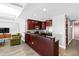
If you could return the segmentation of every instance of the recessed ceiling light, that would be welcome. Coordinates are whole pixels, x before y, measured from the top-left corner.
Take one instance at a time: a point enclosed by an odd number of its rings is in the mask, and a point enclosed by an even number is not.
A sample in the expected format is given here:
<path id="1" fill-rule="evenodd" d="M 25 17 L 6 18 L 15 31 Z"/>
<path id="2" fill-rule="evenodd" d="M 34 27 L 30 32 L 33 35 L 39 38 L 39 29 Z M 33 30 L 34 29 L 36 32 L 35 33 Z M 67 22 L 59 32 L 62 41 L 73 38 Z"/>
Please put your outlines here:
<path id="1" fill-rule="evenodd" d="M 46 12 L 48 10 L 45 8 L 43 8 L 43 11 Z"/>

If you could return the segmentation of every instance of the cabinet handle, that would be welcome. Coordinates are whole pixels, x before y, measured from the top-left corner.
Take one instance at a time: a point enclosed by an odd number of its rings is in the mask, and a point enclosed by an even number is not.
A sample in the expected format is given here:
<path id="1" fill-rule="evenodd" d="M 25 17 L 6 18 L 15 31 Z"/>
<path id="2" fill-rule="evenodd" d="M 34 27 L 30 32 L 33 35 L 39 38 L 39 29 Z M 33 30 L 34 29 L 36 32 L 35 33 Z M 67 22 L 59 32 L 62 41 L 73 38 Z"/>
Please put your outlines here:
<path id="1" fill-rule="evenodd" d="M 31 43 L 34 44 L 34 42 Z"/>

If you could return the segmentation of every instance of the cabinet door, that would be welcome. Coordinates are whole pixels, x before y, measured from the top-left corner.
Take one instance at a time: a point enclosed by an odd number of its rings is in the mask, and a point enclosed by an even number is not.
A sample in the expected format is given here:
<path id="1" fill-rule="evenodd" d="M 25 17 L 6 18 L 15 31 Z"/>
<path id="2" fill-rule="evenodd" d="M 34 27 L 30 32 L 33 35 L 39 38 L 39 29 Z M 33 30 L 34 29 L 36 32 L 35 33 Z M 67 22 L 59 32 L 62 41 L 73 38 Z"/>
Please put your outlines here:
<path id="1" fill-rule="evenodd" d="M 36 21 L 34 22 L 35 26 L 34 24 L 35 29 L 40 29 L 41 28 L 40 21 Z"/>
<path id="2" fill-rule="evenodd" d="M 46 22 L 42 22 L 42 29 L 46 29 Z"/>
<path id="3" fill-rule="evenodd" d="M 28 36 L 29 35 L 25 34 L 25 43 L 29 42 L 28 41 Z"/>
<path id="4" fill-rule="evenodd" d="M 33 20 L 29 20 L 28 19 L 27 24 L 29 30 L 34 29 L 34 21 Z"/>
<path id="5" fill-rule="evenodd" d="M 28 43 L 29 43 L 29 35 L 27 34 L 25 34 L 25 42 Z"/>
<path id="6" fill-rule="evenodd" d="M 39 29 L 38 22 L 39 21 L 34 21 L 34 27 L 35 29 Z"/>
<path id="7" fill-rule="evenodd" d="M 29 35 L 28 41 L 31 46 L 32 46 L 33 39 L 32 35 Z"/>
<path id="8" fill-rule="evenodd" d="M 32 45 L 32 36 L 28 34 L 25 34 L 25 42 L 29 44 L 30 45 Z"/>
<path id="9" fill-rule="evenodd" d="M 39 20 L 38 23 L 39 29 L 41 29 L 41 22 Z"/>
<path id="10" fill-rule="evenodd" d="M 52 20 L 47 20 L 46 22 L 46 26 L 52 26 Z"/>
<path id="11" fill-rule="evenodd" d="M 44 55 L 42 56 L 46 56 L 51 55 L 49 56 L 53 55 L 51 53 L 53 50 L 53 48 L 51 52 L 51 45 L 53 47 L 50 41 L 51 40 L 46 40 L 42 38 L 39 39 L 39 45 L 38 43 L 39 48 L 38 46 L 39 50 L 39 54 Z M 41 48 L 41 49 L 40 50 L 40 48 Z"/>
<path id="12" fill-rule="evenodd" d="M 38 51 L 39 47 L 38 49 L 39 45 L 38 46 L 39 42 L 39 41 L 37 37 L 33 37 L 32 46 L 34 49 L 35 50 L 38 52 L 39 50 Z"/>
<path id="13" fill-rule="evenodd" d="M 53 55 L 51 54 L 53 50 L 51 47 L 53 47 L 50 41 L 48 40 L 43 39 L 45 38 L 38 37 L 34 37 L 33 40 L 33 46 L 34 50 L 38 52 L 39 54 L 43 56 L 46 56 L 51 55 L 49 56 Z M 51 52 L 51 50 L 52 50 L 52 51 Z"/>

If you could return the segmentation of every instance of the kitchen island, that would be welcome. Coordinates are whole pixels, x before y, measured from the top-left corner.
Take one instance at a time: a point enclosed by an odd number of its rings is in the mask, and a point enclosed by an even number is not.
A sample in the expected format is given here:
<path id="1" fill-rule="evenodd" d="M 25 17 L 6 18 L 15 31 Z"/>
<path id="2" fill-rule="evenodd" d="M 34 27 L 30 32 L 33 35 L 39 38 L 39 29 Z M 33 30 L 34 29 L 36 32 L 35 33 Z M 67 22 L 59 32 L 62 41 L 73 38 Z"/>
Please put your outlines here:
<path id="1" fill-rule="evenodd" d="M 25 36 L 25 42 L 39 54 L 39 55 L 44 56 L 58 56 L 59 54 L 59 41 L 54 39 L 56 38 L 54 37 L 47 36 L 49 37 L 42 36 L 38 34 L 26 33 Z"/>

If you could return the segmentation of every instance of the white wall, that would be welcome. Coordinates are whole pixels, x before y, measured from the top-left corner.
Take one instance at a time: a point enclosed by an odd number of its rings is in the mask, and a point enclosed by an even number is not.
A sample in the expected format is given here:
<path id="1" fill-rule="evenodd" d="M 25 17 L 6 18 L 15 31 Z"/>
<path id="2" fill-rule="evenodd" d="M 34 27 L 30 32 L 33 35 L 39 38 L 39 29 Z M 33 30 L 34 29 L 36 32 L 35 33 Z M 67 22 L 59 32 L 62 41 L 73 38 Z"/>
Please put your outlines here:
<path id="1" fill-rule="evenodd" d="M 6 28 L 4 27 L 10 28 L 10 33 L 13 34 L 20 32 L 19 31 L 19 24 L 15 22 L 5 21 L 4 19 L 0 19 L 0 28 Z"/>
<path id="2" fill-rule="evenodd" d="M 68 20 L 68 45 L 72 40 L 72 24 L 71 20 Z"/>
<path id="3" fill-rule="evenodd" d="M 59 46 L 63 48 L 66 48 L 66 43 L 65 30 L 65 23 L 66 19 L 64 14 L 62 15 L 61 15 L 53 17 L 53 27 L 52 25 L 53 33 L 52 31 L 53 36 L 57 37 L 55 38 L 59 40 Z"/>
<path id="4" fill-rule="evenodd" d="M 19 25 L 20 32 L 22 36 L 22 39 L 24 42 L 25 38 L 25 28 L 26 26 L 27 27 L 27 23 L 26 20 L 27 20 L 25 11 L 27 10 L 25 8 L 20 15 L 15 19 L 16 21 Z M 26 29 L 27 29 L 27 28 L 26 28 Z"/>
<path id="5" fill-rule="evenodd" d="M 53 18 L 51 17 L 54 16 L 60 15 L 64 13 L 70 17 L 72 21 L 73 20 L 77 18 L 75 17 L 79 15 L 79 4 L 75 3 L 73 4 L 72 2 L 71 4 L 67 3 L 28 3 L 26 7 L 25 8 L 24 13 L 25 15 L 23 17 L 36 19 L 41 20 Z M 43 8 L 46 8 L 46 10 L 44 13 Z"/>
<path id="6" fill-rule="evenodd" d="M 25 23 L 26 25 L 25 20 L 24 18 L 20 18 L 20 17 L 16 19 L 16 22 L 19 23 L 19 32 L 20 32 L 22 36 L 22 39 L 24 42 L 25 38 Z"/>

